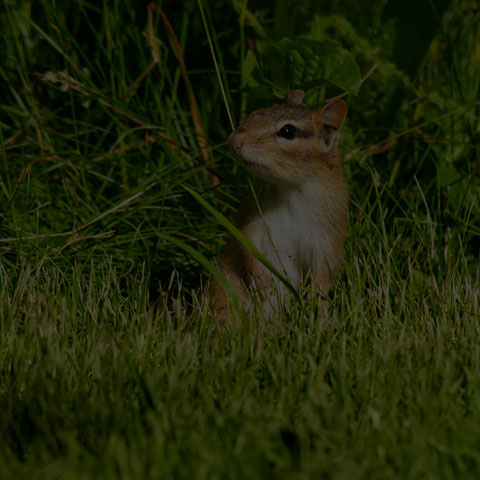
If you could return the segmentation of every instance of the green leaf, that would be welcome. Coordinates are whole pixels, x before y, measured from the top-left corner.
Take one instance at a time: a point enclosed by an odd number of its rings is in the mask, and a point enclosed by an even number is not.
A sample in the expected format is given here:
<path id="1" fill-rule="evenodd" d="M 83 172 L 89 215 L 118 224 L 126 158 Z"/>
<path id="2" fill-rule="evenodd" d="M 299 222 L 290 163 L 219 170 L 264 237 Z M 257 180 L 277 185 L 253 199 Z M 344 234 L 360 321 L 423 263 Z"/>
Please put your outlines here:
<path id="1" fill-rule="evenodd" d="M 441 25 L 443 13 L 449 9 L 453 0 L 438 0 L 434 2 L 413 0 L 389 0 L 382 13 L 382 28 L 393 30 L 394 43 L 391 58 L 396 64 L 412 78 L 416 73 L 432 41 Z"/>
<path id="2" fill-rule="evenodd" d="M 256 15 L 250 11 L 247 7 L 247 1 L 233 0 L 232 5 L 242 20 L 244 22 L 251 27 L 252 27 L 255 32 L 262 37 L 268 37 L 263 27 L 259 21 Z"/>
<path id="3" fill-rule="evenodd" d="M 298 37 L 296 38 L 284 38 L 275 45 L 276 54 L 280 57 L 292 86 L 301 86 L 307 88 L 328 82 L 352 94 L 357 94 L 361 84 L 361 75 L 358 65 L 348 51 L 342 48 L 334 41 L 319 42 L 304 38 Z"/>
<path id="4" fill-rule="evenodd" d="M 242 85 L 253 87 L 258 87 L 258 81 L 254 78 L 253 73 L 257 68 L 258 70 L 258 65 L 255 56 L 250 49 L 248 51 L 243 62 L 241 71 L 242 79 Z"/>
<path id="5" fill-rule="evenodd" d="M 479 209 L 478 200 L 476 195 L 472 190 L 470 183 L 467 179 L 467 177 L 463 178 L 452 163 L 444 163 L 437 168 L 437 179 L 438 185 L 444 193 L 450 204 L 457 213 L 463 206 L 472 207 L 474 212 L 478 213 Z"/>

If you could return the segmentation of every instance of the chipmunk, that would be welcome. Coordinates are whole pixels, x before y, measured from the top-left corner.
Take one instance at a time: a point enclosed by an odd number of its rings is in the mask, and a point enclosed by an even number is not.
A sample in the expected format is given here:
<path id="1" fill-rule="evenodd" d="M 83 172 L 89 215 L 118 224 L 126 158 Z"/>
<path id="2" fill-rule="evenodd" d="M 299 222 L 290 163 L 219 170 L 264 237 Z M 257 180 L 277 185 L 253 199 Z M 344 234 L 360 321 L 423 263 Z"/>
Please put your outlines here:
<path id="1" fill-rule="evenodd" d="M 255 177 L 254 193 L 244 203 L 239 211 L 238 228 L 297 289 L 309 274 L 319 292 L 327 293 L 343 261 L 349 198 L 347 186 L 341 167 L 338 149 L 341 128 L 348 108 L 342 100 L 333 100 L 316 111 L 300 105 L 305 92 L 294 89 L 288 96 L 286 103 L 255 111 L 230 135 L 229 140 L 232 151 Z M 285 287 L 272 272 L 238 241 L 233 241 L 219 258 L 219 268 L 239 295 L 243 306 L 248 309 L 253 288 L 259 292 L 264 306 L 274 303 L 275 289 L 284 293 Z M 230 317 L 230 302 L 227 294 L 219 282 L 213 284 L 213 307 L 217 316 L 224 321 Z"/>

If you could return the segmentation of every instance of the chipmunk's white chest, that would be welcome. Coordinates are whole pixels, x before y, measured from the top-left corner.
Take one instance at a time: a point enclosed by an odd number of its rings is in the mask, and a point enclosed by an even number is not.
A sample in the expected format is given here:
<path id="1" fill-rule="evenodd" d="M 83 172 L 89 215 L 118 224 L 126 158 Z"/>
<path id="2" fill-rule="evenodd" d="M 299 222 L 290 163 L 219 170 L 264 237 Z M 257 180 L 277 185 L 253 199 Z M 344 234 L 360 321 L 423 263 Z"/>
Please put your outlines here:
<path id="1" fill-rule="evenodd" d="M 330 242 L 318 210 L 318 205 L 313 204 L 316 196 L 302 190 L 294 190 L 272 196 L 266 204 L 262 215 L 258 215 L 254 222 L 254 228 L 250 230 L 254 235 L 250 235 L 251 239 L 273 264 L 280 271 L 287 276 L 294 285 L 298 286 L 304 276 L 310 272 L 314 273 L 320 262 L 324 260 L 330 249 Z"/>

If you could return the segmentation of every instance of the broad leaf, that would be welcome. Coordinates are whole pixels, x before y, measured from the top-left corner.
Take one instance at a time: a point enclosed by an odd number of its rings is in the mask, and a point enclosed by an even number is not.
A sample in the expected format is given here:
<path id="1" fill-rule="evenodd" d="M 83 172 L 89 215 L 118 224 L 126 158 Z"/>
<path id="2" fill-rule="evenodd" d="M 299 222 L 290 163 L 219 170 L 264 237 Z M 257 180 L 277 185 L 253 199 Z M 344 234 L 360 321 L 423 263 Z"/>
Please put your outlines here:
<path id="1" fill-rule="evenodd" d="M 275 45 L 276 53 L 281 59 L 292 86 L 302 86 L 308 88 L 327 82 L 339 87 L 351 94 L 358 94 L 361 82 L 361 75 L 358 65 L 348 51 L 342 48 L 335 41 L 318 42 L 304 38 L 299 37 L 295 38 L 284 38 Z"/>

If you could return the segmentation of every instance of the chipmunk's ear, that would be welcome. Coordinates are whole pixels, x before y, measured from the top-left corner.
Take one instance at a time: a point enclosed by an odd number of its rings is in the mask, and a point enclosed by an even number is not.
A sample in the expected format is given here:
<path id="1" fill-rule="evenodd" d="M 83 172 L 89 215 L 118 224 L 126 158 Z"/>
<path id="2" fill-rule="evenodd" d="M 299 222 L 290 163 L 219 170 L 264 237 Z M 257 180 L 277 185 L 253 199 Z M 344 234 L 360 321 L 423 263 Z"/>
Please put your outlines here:
<path id="1" fill-rule="evenodd" d="M 289 94 L 287 98 L 286 103 L 293 106 L 299 105 L 302 103 L 304 96 L 304 92 L 303 90 L 295 89 L 297 90 L 292 90 Z"/>
<path id="2" fill-rule="evenodd" d="M 343 124 L 346 116 L 347 107 L 344 101 L 339 99 L 336 99 L 326 104 L 320 111 L 321 118 L 323 126 L 328 126 L 331 128 L 339 130 Z"/>
<path id="3" fill-rule="evenodd" d="M 340 134 L 340 130 L 346 117 L 347 107 L 344 101 L 339 99 L 337 99 L 328 103 L 320 109 L 314 112 L 314 120 L 319 130 L 319 134 L 323 141 L 328 150 L 334 142 L 334 140 L 338 139 Z"/>

